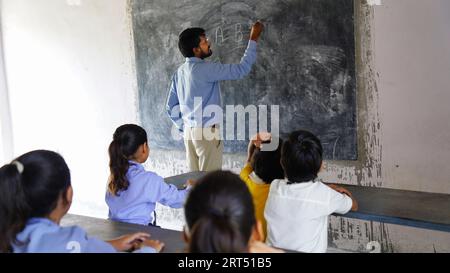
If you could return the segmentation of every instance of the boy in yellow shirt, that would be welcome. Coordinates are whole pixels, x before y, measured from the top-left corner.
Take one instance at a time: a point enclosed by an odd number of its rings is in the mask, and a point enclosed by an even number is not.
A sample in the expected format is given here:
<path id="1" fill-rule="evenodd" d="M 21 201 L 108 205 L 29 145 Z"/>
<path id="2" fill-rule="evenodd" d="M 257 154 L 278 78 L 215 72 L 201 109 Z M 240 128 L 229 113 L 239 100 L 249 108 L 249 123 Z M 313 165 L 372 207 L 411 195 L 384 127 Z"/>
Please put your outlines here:
<path id="1" fill-rule="evenodd" d="M 252 196 L 255 209 L 255 215 L 257 220 L 262 222 L 264 240 L 267 234 L 267 224 L 264 215 L 264 210 L 270 187 L 271 182 L 276 179 L 284 179 L 284 172 L 280 163 L 282 140 L 279 138 L 279 144 L 277 149 L 273 151 L 261 151 L 262 145 L 272 142 L 272 138 L 270 133 L 259 133 L 250 140 L 248 148 L 248 155 L 246 164 L 240 173 L 240 177 L 246 184 Z"/>

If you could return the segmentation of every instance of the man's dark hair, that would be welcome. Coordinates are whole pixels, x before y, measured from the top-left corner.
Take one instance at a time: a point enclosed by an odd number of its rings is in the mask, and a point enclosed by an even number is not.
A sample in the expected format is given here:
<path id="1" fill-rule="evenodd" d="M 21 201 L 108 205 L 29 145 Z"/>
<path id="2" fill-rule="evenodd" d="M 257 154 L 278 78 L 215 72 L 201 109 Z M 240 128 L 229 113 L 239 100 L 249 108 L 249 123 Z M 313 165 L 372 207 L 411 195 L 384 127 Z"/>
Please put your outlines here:
<path id="1" fill-rule="evenodd" d="M 251 164 L 253 170 L 258 177 L 262 179 L 265 183 L 270 184 L 273 180 L 278 179 L 284 179 L 284 172 L 282 168 L 280 163 L 281 153 L 281 149 L 283 141 L 280 137 L 279 144 L 276 150 L 272 151 L 261 151 L 257 147 L 252 157 Z"/>
<path id="2" fill-rule="evenodd" d="M 194 57 L 194 54 L 193 49 L 200 46 L 199 45 L 201 40 L 201 36 L 205 36 L 205 30 L 201 28 L 188 28 L 183 31 L 179 36 L 179 40 L 178 44 L 180 51 L 184 57 Z"/>
<path id="3" fill-rule="evenodd" d="M 307 131 L 300 130 L 291 133 L 287 141 L 284 142 L 281 154 L 281 162 L 287 179 L 292 183 L 298 183 L 311 181 L 318 177 L 316 176 L 320 170 L 322 163 L 323 148 L 319 139 L 313 134 Z"/>

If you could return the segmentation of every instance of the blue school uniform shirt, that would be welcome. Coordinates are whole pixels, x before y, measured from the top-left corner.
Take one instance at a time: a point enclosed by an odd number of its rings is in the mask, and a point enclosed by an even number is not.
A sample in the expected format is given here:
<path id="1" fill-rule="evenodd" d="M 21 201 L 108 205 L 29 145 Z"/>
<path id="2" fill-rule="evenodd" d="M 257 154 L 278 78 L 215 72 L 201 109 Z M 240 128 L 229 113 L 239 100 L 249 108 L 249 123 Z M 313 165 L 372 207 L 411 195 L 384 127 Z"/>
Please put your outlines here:
<path id="1" fill-rule="evenodd" d="M 183 131 L 185 126 L 190 128 L 207 127 L 222 123 L 221 115 L 214 115 L 202 117 L 202 113 L 206 107 L 211 106 L 221 107 L 221 98 L 219 81 L 241 79 L 249 73 L 256 60 L 256 53 L 257 43 L 251 39 L 239 64 L 223 64 L 216 62 L 208 62 L 199 58 L 195 57 L 186 58 L 186 62 L 180 66 L 174 74 L 171 83 L 167 99 L 166 110 L 169 116 L 179 131 Z M 195 97 L 202 97 L 202 103 L 195 104 Z"/>
<path id="2" fill-rule="evenodd" d="M 63 227 L 46 218 L 31 218 L 27 223 L 25 228 L 16 236 L 18 243 L 12 245 L 13 251 L 15 253 L 114 253 L 118 251 L 110 244 L 104 241 L 94 238 L 88 237 L 85 231 L 79 227 L 75 226 Z M 135 252 L 148 253 L 153 253 L 157 251 L 150 247 L 144 247 Z"/>
<path id="3" fill-rule="evenodd" d="M 174 208 L 182 208 L 184 204 L 189 189 L 178 190 L 176 186 L 165 183 L 163 178 L 159 176 L 155 173 L 150 171 L 146 171 L 142 165 L 133 161 L 129 161 L 130 165 L 126 176 L 129 183 L 128 189 L 124 191 L 120 191 L 118 196 L 114 195 L 107 191 L 105 199 L 109 209 L 109 220 L 145 225 L 152 224 L 154 219 L 153 212 L 157 203 Z"/>

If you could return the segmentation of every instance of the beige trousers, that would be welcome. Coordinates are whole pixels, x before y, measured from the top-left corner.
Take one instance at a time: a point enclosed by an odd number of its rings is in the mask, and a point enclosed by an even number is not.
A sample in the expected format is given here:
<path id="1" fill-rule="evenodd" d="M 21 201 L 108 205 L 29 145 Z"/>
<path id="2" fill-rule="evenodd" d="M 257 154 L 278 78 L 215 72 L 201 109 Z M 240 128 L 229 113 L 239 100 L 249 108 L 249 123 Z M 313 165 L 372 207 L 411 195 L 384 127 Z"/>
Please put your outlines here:
<path id="1" fill-rule="evenodd" d="M 216 124 L 215 127 L 197 128 L 185 128 L 184 133 L 184 142 L 186 150 L 186 157 L 188 166 L 190 171 L 207 171 L 220 170 L 222 166 L 223 140 L 221 140 L 219 127 Z"/>

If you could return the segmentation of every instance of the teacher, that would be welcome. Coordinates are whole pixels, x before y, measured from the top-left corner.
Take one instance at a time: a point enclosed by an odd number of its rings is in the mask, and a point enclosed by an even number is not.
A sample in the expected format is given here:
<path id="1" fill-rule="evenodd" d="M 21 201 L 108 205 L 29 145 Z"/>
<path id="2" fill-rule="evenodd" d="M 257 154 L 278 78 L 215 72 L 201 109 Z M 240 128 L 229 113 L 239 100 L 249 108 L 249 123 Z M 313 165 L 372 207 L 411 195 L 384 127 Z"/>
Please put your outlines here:
<path id="1" fill-rule="evenodd" d="M 221 139 L 219 124 L 222 124 L 221 116 L 204 117 L 202 113 L 206 107 L 222 107 L 219 81 L 241 79 L 249 73 L 256 60 L 256 53 L 257 41 L 263 29 L 263 25 L 258 21 L 252 25 L 249 43 L 239 64 L 223 64 L 216 62 L 208 62 L 204 60 L 212 55 L 211 45 L 203 28 L 188 28 L 179 35 L 179 49 L 186 60 L 173 75 L 167 100 L 166 110 L 175 126 L 183 133 L 187 162 L 190 171 L 210 171 L 222 168 L 223 141 Z"/>

